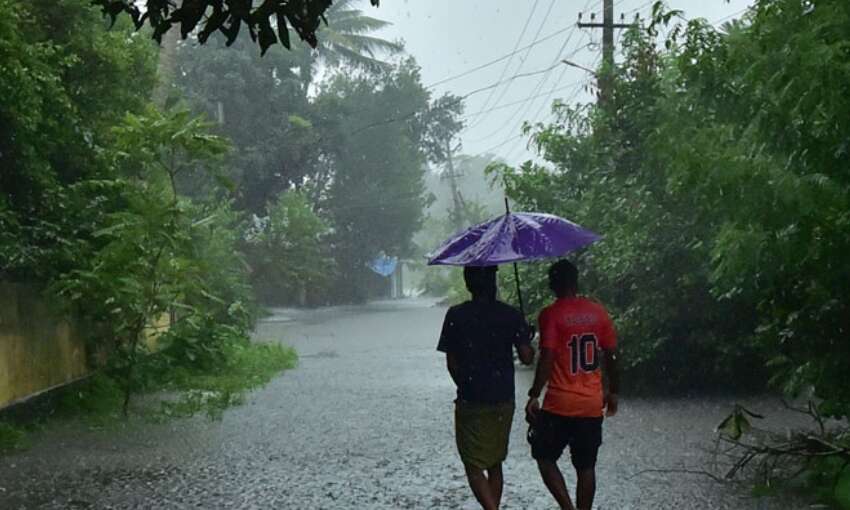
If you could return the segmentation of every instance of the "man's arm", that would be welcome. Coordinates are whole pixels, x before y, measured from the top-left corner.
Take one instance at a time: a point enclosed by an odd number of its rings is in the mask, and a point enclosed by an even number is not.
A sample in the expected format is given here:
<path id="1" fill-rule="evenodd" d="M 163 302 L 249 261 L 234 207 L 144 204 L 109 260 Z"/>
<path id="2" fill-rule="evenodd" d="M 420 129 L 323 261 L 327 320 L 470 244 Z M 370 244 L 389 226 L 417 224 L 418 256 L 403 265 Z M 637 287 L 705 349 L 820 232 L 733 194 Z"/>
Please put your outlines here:
<path id="1" fill-rule="evenodd" d="M 450 352 L 446 354 L 447 368 L 451 377 L 457 387 L 459 384 L 460 376 L 458 360 L 455 354 Z"/>
<path id="2" fill-rule="evenodd" d="M 526 366 L 531 365 L 534 360 L 535 353 L 534 348 L 530 345 L 534 336 L 534 328 L 528 325 L 524 317 L 517 311 L 518 321 L 518 331 L 515 340 L 515 348 L 520 362 Z"/>
<path id="3" fill-rule="evenodd" d="M 540 349 L 540 356 L 537 367 L 533 384 L 528 393 L 529 400 L 526 406 L 527 417 L 535 420 L 539 405 L 539 397 L 544 387 L 549 380 L 553 369 L 555 354 L 553 350 L 543 347 Z"/>
<path id="4" fill-rule="evenodd" d="M 608 380 L 608 393 L 606 397 L 606 415 L 610 417 L 615 416 L 618 411 L 618 396 L 620 388 L 620 381 L 619 362 L 617 358 L 617 353 L 616 349 L 605 350 L 605 374 Z"/>
<path id="5" fill-rule="evenodd" d="M 437 350 L 446 354 L 446 362 L 448 371 L 456 386 L 461 379 L 459 362 L 455 353 L 453 352 L 457 341 L 457 325 L 454 316 L 454 308 L 450 308 L 447 312 L 444 320 L 437 348 Z"/>
<path id="6" fill-rule="evenodd" d="M 516 349 L 520 362 L 526 366 L 533 364 L 535 352 L 532 346 L 528 343 L 516 345 Z"/>

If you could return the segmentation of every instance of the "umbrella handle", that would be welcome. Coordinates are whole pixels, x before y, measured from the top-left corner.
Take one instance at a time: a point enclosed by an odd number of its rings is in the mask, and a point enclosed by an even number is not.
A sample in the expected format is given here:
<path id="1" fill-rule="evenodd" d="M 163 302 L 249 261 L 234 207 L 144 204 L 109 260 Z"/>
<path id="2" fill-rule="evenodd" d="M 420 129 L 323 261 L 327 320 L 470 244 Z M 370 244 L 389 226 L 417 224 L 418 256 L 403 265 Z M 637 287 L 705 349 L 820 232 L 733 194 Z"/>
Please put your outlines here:
<path id="1" fill-rule="evenodd" d="M 516 286 L 517 293 L 519 304 L 520 310 L 524 318 L 525 316 L 524 302 L 521 289 L 520 280 L 518 269 L 518 265 L 515 261 L 513 264 Z"/>

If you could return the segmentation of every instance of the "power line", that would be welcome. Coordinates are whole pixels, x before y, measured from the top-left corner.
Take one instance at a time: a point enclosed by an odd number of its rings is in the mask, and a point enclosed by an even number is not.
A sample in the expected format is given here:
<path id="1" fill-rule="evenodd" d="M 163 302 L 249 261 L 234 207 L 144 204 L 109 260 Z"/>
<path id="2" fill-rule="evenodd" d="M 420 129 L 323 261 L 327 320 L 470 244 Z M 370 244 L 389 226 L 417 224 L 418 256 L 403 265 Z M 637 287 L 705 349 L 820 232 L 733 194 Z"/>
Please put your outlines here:
<path id="1" fill-rule="evenodd" d="M 553 63 L 561 60 L 565 58 L 569 58 L 585 48 L 587 46 L 581 46 L 575 49 L 570 56 L 563 55 L 564 51 L 569 44 L 576 31 L 577 26 L 573 26 L 573 28 L 567 36 L 558 50 Z M 475 142 L 482 141 L 492 137 L 502 132 L 507 128 L 511 127 L 511 124 L 524 107 L 520 106 L 510 117 L 508 121 L 503 123 L 495 130 L 483 137 L 477 139 Z M 546 73 L 544 77 L 537 84 L 532 95 L 523 102 L 524 103 L 533 98 L 540 97 L 536 95 L 542 90 L 544 84 L 548 81 L 549 73 Z M 588 0 L 585 4 L 584 9 L 590 6 L 592 0 Z M 468 126 L 462 131 L 468 131 L 475 126 Z M 561 73 L 562 77 L 566 73 Z"/>
<path id="2" fill-rule="evenodd" d="M 511 122 L 513 122 L 523 109 L 521 105 L 509 118 L 506 122 L 502 123 L 496 130 L 484 136 L 472 141 L 477 142 L 485 140 L 494 136 L 511 126 Z M 569 35 L 559 49 L 554 61 L 555 62 L 559 62 L 563 59 L 570 58 L 588 46 L 580 46 L 573 51 L 570 55 L 564 55 L 563 52 L 576 31 L 572 31 Z M 533 94 L 539 93 L 548 79 L 548 72 L 536 86 Z M 468 131 L 472 126 L 465 128 L 464 131 Z M 529 99 L 528 97 L 523 103 L 527 102 Z M 561 73 L 562 77 L 566 73 Z"/>
<path id="3" fill-rule="evenodd" d="M 517 141 L 525 137 L 527 133 L 521 133 L 510 137 L 494 145 L 476 153 L 470 156 L 474 158 L 480 156 L 487 154 L 504 146 L 511 142 Z M 581 90 L 581 86 L 577 87 L 577 91 Z M 575 93 L 570 97 L 575 97 L 576 93 Z M 577 84 L 579 85 L 583 84 L 583 82 Z"/>
<path id="4" fill-rule="evenodd" d="M 499 110 L 523 103 L 527 101 L 550 95 L 555 92 L 571 88 L 579 83 L 584 83 L 584 79 L 577 82 L 573 82 L 541 94 L 529 96 L 519 100 L 490 108 L 485 113 Z M 462 117 L 471 117 L 479 114 L 477 113 L 471 113 Z"/>
<path id="5" fill-rule="evenodd" d="M 632 13 L 640 10 L 655 3 L 658 0 L 650 0 L 639 6 L 629 10 L 623 12 L 624 15 Z"/>
<path id="6" fill-rule="evenodd" d="M 552 33 L 529 44 L 513 51 L 498 58 L 485 63 L 453 76 L 451 76 L 430 84 L 424 88 L 431 89 L 437 86 L 469 75 L 505 60 L 520 52 L 538 45 L 566 32 L 575 28 L 571 25 Z"/>
<path id="7" fill-rule="evenodd" d="M 545 15 L 544 15 L 540 24 L 534 37 L 536 39 L 542 31 L 557 0 L 552 0 L 550 3 Z M 495 101 L 497 105 L 505 96 L 511 87 L 511 83 L 508 83 L 503 89 Z M 519 72 L 525 64 L 531 51 L 530 48 L 520 60 L 520 65 L 517 67 L 515 72 Z M 479 124 L 485 120 L 488 115 L 485 115 L 477 120 L 475 124 Z M 569 33 L 571 38 L 573 32 Z M 481 108 L 486 108 L 486 104 L 485 106 Z"/>
<path id="8" fill-rule="evenodd" d="M 580 92 L 582 90 L 582 86 L 586 83 L 586 80 L 582 80 L 575 88 L 572 94 L 567 98 L 565 102 L 569 102 L 573 100 Z M 534 115 L 532 118 L 534 119 L 538 119 L 548 103 L 544 102 Z M 515 144 L 508 152 L 505 157 L 505 159 L 510 159 L 519 146 L 519 144 Z M 555 114 L 551 111 L 548 118 L 550 118 Z M 550 97 L 552 93 L 550 90 Z"/>
<path id="9" fill-rule="evenodd" d="M 711 25 L 715 25 L 719 24 L 736 17 L 737 16 L 744 13 L 750 9 L 749 7 L 745 7 L 745 8 L 738 11 L 729 15 L 719 19 L 713 22 L 711 22 Z"/>
<path id="10" fill-rule="evenodd" d="M 522 30 L 519 38 L 518 38 L 513 51 L 516 52 L 522 40 L 533 17 L 533 15 L 539 3 L 539 0 L 535 0 L 532 8 L 527 18 Z M 504 78 L 508 71 L 512 58 L 512 56 L 506 63 L 499 78 L 499 82 Z M 488 107 L 492 98 L 495 93 L 494 89 L 487 97 L 481 109 L 483 109 Z"/>
<path id="11" fill-rule="evenodd" d="M 449 108 L 476 94 L 490 90 L 495 88 L 506 82 L 510 82 L 520 78 L 536 76 L 550 71 L 559 65 L 563 65 L 560 61 L 546 68 L 532 72 L 517 74 L 500 81 L 494 83 L 474 90 L 456 98 L 456 99 L 441 106 L 444 108 Z M 358 133 L 362 131 L 383 125 L 409 119 L 422 111 L 420 110 L 415 110 L 403 115 L 368 124 L 356 129 L 352 130 L 352 133 Z"/>
<path id="12" fill-rule="evenodd" d="M 470 157 L 477 157 L 485 154 L 490 153 L 494 150 L 500 148 L 508 143 L 523 137 L 526 135 L 522 132 L 521 134 L 515 135 L 489 148 L 479 152 Z"/>
<path id="13" fill-rule="evenodd" d="M 578 85 L 570 96 L 565 102 L 570 102 L 581 92 L 582 86 L 587 84 L 587 78 L 578 83 Z M 537 120 L 547 104 L 548 103 L 544 102 L 532 118 Z M 512 156 L 519 146 L 519 144 L 515 144 L 508 152 L 505 157 L 506 160 Z M 598 65 L 599 57 L 598 56 L 593 65 Z M 558 80 L 561 80 L 566 70 L 564 70 Z M 549 118 L 553 117 L 555 113 L 550 112 Z M 555 93 L 553 89 L 549 94 Z"/>

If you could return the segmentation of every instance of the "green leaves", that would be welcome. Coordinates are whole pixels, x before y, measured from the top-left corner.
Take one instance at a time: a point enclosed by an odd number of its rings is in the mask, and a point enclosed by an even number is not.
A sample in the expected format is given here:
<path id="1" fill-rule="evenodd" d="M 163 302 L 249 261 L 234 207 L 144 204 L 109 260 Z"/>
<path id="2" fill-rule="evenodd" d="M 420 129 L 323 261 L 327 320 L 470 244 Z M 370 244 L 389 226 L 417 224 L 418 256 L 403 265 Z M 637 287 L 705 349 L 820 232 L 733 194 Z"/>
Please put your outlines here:
<path id="1" fill-rule="evenodd" d="M 306 298 L 306 291 L 318 293 L 329 284 L 333 275 L 334 264 L 331 254 L 328 237 L 330 226 L 314 212 L 304 194 L 289 190 L 279 195 L 276 201 L 267 205 L 267 216 L 257 219 L 246 235 L 245 248 L 249 263 L 253 268 L 253 285 L 258 294 L 266 303 L 298 304 L 299 296 Z"/>
<path id="2" fill-rule="evenodd" d="M 578 106 L 561 108 L 555 124 L 535 128 L 534 140 L 550 164 L 496 169 L 512 198 L 526 208 L 559 213 L 606 234 L 606 239 L 578 258 L 585 263 L 584 288 L 614 309 L 623 342 L 624 361 L 635 377 L 665 381 L 664 386 L 760 384 L 770 376 L 776 386 L 792 392 L 813 386 L 833 417 L 850 412 L 850 391 L 842 378 L 850 367 L 850 345 L 845 340 L 850 312 L 843 297 L 850 266 L 846 219 L 850 198 L 846 144 L 850 104 L 841 87 L 827 84 L 849 82 L 845 43 L 836 35 L 850 30 L 850 8 L 842 4 L 823 5 L 801 18 L 799 2 L 758 2 L 746 22 L 721 33 L 703 20 L 677 24 L 665 49 L 657 48 L 654 37 L 631 32 L 624 40 L 624 62 L 617 72 L 610 112 Z M 680 13 L 665 10 L 659 1 L 653 9 L 654 27 L 676 23 Z"/>
<path id="3" fill-rule="evenodd" d="M 740 405 L 736 405 L 732 413 L 721 422 L 716 429 L 717 433 L 725 437 L 736 441 L 748 433 L 752 429 L 751 418 L 759 419 L 763 419 L 762 415 L 756 414 Z"/>
<path id="4" fill-rule="evenodd" d="M 318 43 L 316 33 L 325 14 L 332 4 L 331 0 L 264 0 L 253 4 L 244 2 L 223 2 L 219 0 L 184 0 L 178 3 L 164 0 L 147 0 L 140 2 L 129 0 L 90 0 L 94 5 L 98 5 L 114 24 L 120 15 L 129 15 L 138 30 L 146 24 L 152 28 L 153 38 L 160 43 L 164 34 L 179 23 L 182 39 L 197 30 L 199 42 L 205 43 L 210 35 L 218 31 L 225 35 L 229 45 L 233 44 L 243 24 L 247 27 L 252 39 L 260 45 L 262 54 L 279 41 L 289 50 L 290 43 L 287 25 L 291 26 L 300 37 L 312 47 L 316 47 Z M 278 30 L 277 36 L 272 25 L 272 16 L 276 19 Z M 373 5 L 377 5 L 377 1 L 373 0 Z"/>

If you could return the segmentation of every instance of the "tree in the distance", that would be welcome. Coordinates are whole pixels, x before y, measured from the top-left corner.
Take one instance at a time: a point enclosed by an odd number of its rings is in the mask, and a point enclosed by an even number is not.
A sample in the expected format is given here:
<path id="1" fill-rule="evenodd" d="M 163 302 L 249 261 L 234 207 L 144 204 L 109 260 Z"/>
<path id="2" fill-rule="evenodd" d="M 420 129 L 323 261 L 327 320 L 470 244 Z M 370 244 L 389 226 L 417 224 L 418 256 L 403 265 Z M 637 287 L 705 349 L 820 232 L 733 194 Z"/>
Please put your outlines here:
<path id="1" fill-rule="evenodd" d="M 299 63 L 299 73 L 305 88 L 310 86 L 314 80 L 316 68 L 321 65 L 332 68 L 349 67 L 374 72 L 388 69 L 390 64 L 378 58 L 381 54 L 388 56 L 400 54 L 404 49 L 401 43 L 386 40 L 371 34 L 390 25 L 387 21 L 368 16 L 361 10 L 356 8 L 357 0 L 337 0 L 326 11 L 327 24 L 320 26 L 317 31 L 318 43 L 313 49 L 303 43 L 295 44 Z"/>
<path id="2" fill-rule="evenodd" d="M 428 94 L 421 83 L 418 69 L 410 59 L 392 71 L 355 76 L 339 73 L 321 92 L 316 101 L 322 117 L 339 119 L 326 127 L 327 159 L 334 172 L 329 179 L 321 183 L 320 204 L 322 211 L 332 219 L 334 230 L 332 240 L 340 277 L 337 284 L 338 298 L 344 300 L 362 300 L 373 294 L 378 283 L 365 265 L 381 253 L 402 257 L 413 254 L 412 235 L 419 229 L 426 200 L 423 178 L 426 160 L 421 144 L 422 127 L 411 112 L 424 112 L 428 106 Z"/>
<path id="3" fill-rule="evenodd" d="M 177 56 L 179 69 L 174 92 L 177 97 L 185 97 L 194 109 L 217 121 L 216 131 L 230 139 L 234 147 L 229 159 L 229 177 L 234 182 L 237 207 L 263 216 L 266 205 L 280 193 L 301 182 L 314 171 L 319 153 L 317 131 L 313 127 L 311 104 L 298 76 L 293 70 L 299 66 L 295 55 L 281 48 L 273 48 L 262 58 L 247 41 L 238 40 L 228 49 L 220 39 L 200 46 L 188 42 L 179 46 Z M 198 189 L 206 178 L 204 174 L 194 174 L 190 182 L 184 182 L 182 188 L 188 190 Z"/>

